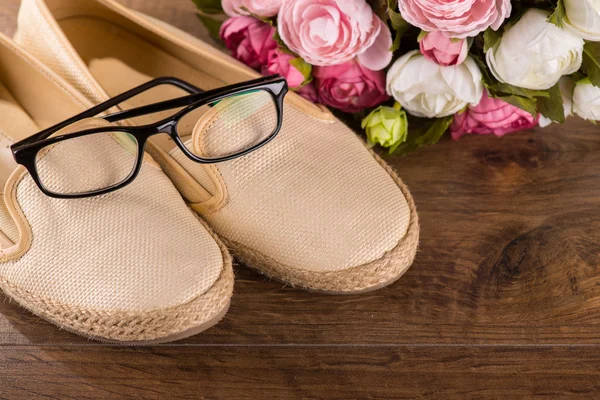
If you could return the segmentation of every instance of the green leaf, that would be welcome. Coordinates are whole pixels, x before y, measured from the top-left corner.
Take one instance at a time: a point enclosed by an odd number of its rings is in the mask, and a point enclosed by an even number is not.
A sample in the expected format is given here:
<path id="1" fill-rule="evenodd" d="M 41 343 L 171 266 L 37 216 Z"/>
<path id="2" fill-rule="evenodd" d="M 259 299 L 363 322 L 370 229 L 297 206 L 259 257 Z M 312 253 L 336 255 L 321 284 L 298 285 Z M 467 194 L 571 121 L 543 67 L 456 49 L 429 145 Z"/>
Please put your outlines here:
<path id="1" fill-rule="evenodd" d="M 550 96 L 547 91 L 537 90 L 532 90 L 519 87 L 508 84 L 506 83 L 498 82 L 491 85 L 490 84 L 490 88 L 496 92 L 501 93 L 519 96 L 529 98 L 544 97 L 548 97 Z"/>
<path id="2" fill-rule="evenodd" d="M 422 30 L 421 31 L 418 36 L 416 41 L 420 43 L 425 37 L 429 32 Z"/>
<path id="3" fill-rule="evenodd" d="M 389 51 L 393 53 L 399 49 L 401 44 L 402 35 L 396 33 L 391 47 L 390 47 Z"/>
<path id="4" fill-rule="evenodd" d="M 537 111 L 544 116 L 556 122 L 560 123 L 564 123 L 565 119 L 564 112 L 563 100 L 561 92 L 558 83 L 551 88 L 548 92 L 550 96 L 546 98 L 542 97 L 538 98 L 537 103 Z"/>
<path id="5" fill-rule="evenodd" d="M 277 42 L 278 48 L 279 51 L 283 51 L 283 52 L 297 56 L 298 55 L 291 51 L 283 41 L 280 36 L 278 30 L 275 30 L 273 37 L 273 39 Z"/>
<path id="6" fill-rule="evenodd" d="M 428 120 L 424 120 L 426 125 L 422 127 L 409 132 L 407 139 L 404 143 L 400 143 L 390 148 L 389 153 L 406 154 L 415 150 L 423 146 L 429 145 L 437 143 L 449 127 L 453 120 L 452 115 L 447 117 Z"/>
<path id="7" fill-rule="evenodd" d="M 194 3 L 199 11 L 197 15 L 207 29 L 211 37 L 216 40 L 220 40 L 219 31 L 223 21 L 219 19 L 219 15 L 224 13 L 222 6 L 221 0 L 193 0 Z"/>
<path id="8" fill-rule="evenodd" d="M 557 26 L 562 28 L 563 26 L 563 21 L 565 17 L 565 7 L 563 1 L 564 0 L 558 0 L 557 5 L 554 11 L 548 18 L 548 22 L 549 22 Z"/>
<path id="9" fill-rule="evenodd" d="M 487 53 L 489 49 L 494 48 L 500 41 L 502 37 L 502 33 L 501 30 L 495 31 L 493 29 L 489 28 L 484 32 L 483 36 L 484 42 L 484 52 Z"/>
<path id="10" fill-rule="evenodd" d="M 270 18 L 266 17 L 260 16 L 249 11 L 245 6 L 241 6 L 240 9 L 244 11 L 250 16 L 261 21 L 270 25 L 270 26 L 274 26 L 274 20 Z"/>
<path id="11" fill-rule="evenodd" d="M 396 10 L 398 7 L 398 0 L 388 0 L 387 2 L 387 6 L 388 10 Z"/>
<path id="12" fill-rule="evenodd" d="M 406 22 L 399 12 L 397 12 L 397 0 L 388 0 L 388 8 L 387 13 L 389 17 L 392 27 L 395 32 L 394 39 L 392 46 L 390 49 L 391 52 L 394 52 L 400 48 L 401 40 L 402 37 L 411 26 L 408 22 Z"/>
<path id="13" fill-rule="evenodd" d="M 312 82 L 312 65 L 311 65 L 304 61 L 301 57 L 298 57 L 291 60 L 290 59 L 290 64 L 294 67 L 302 74 L 304 78 L 304 82 L 301 84 L 304 85 L 310 83 L 311 80 Z"/>
<path id="14" fill-rule="evenodd" d="M 192 0 L 196 6 L 198 10 L 199 10 L 204 14 L 210 14 L 208 15 L 224 13 L 223 12 L 222 4 L 221 0 Z"/>
<path id="15" fill-rule="evenodd" d="M 396 30 L 403 28 L 406 25 L 410 25 L 404 19 L 399 12 L 398 12 L 394 10 L 390 9 L 388 11 L 388 15 L 389 15 L 392 27 Z"/>
<path id="16" fill-rule="evenodd" d="M 220 40 L 220 36 L 219 34 L 220 28 L 222 24 L 222 21 L 216 19 L 210 16 L 205 15 L 198 13 L 197 15 L 207 29 L 210 35 L 216 40 Z"/>
<path id="17" fill-rule="evenodd" d="M 471 54 L 473 58 L 479 67 L 482 73 L 484 85 L 491 97 L 499 98 L 515 106 L 528 112 L 533 116 L 537 116 L 537 102 L 539 98 L 547 98 L 551 96 L 547 91 L 533 90 L 526 89 L 499 82 L 491 73 L 482 58 L 475 54 Z"/>
<path id="18" fill-rule="evenodd" d="M 513 95 L 507 96 L 493 96 L 499 98 L 512 105 L 530 113 L 533 117 L 537 117 L 537 100 L 535 99 Z"/>
<path id="19" fill-rule="evenodd" d="M 394 11 L 390 11 L 389 13 L 392 23 L 392 27 L 395 31 L 394 41 L 389 51 L 393 52 L 399 49 L 400 47 L 402 36 L 407 32 L 411 25 L 402 18 L 400 14 Z"/>
<path id="20" fill-rule="evenodd" d="M 580 70 L 568 76 L 575 82 L 577 82 L 583 79 L 590 79 Z M 592 82 L 587 82 L 590 83 Z"/>
<path id="21" fill-rule="evenodd" d="M 492 84 L 497 81 L 492 75 L 489 70 L 486 63 L 483 59 L 482 57 L 475 53 L 471 53 L 470 55 L 478 66 L 482 72 L 483 82 L 486 87 L 488 87 L 488 85 Z"/>
<path id="22" fill-rule="evenodd" d="M 582 66 L 587 75 L 594 86 L 600 87 L 600 42 L 589 42 L 585 41 L 583 56 L 583 61 Z"/>

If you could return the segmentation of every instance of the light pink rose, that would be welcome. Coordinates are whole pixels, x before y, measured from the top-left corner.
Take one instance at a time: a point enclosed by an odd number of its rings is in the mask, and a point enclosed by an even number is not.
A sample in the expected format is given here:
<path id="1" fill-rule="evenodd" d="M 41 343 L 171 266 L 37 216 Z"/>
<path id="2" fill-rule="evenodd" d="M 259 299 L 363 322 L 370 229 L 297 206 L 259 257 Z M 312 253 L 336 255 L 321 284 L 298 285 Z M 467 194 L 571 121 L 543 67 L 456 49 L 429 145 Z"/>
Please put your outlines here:
<path id="1" fill-rule="evenodd" d="M 420 51 L 427 59 L 443 66 L 448 66 L 460 64 L 466 59 L 468 52 L 468 45 L 466 39 L 453 40 L 445 36 L 438 31 L 434 31 L 427 34 L 420 42 Z"/>
<path id="2" fill-rule="evenodd" d="M 224 40 L 226 47 L 232 51 L 233 57 L 243 62 L 253 68 L 258 69 L 267 63 L 269 52 L 277 47 L 277 42 L 272 38 L 275 32 L 275 28 L 263 22 L 251 17 L 243 16 L 228 18 L 221 27 L 220 32 L 220 36 Z"/>
<path id="3" fill-rule="evenodd" d="M 296 91 L 296 93 L 308 100 L 314 103 L 316 103 L 319 101 L 318 96 L 314 82 L 312 82 L 300 88 Z"/>
<path id="4" fill-rule="evenodd" d="M 392 54 L 389 50 L 392 44 L 391 32 L 386 24 L 372 12 L 371 8 L 365 0 L 285 0 L 282 5 L 278 17 L 278 26 L 280 37 L 287 46 L 310 64 L 320 66 L 328 66 L 341 64 L 357 57 L 364 66 L 373 70 L 380 70 L 384 68 L 391 62 Z"/>
<path id="5" fill-rule="evenodd" d="M 277 15 L 281 6 L 282 0 L 222 0 L 222 7 L 226 14 L 232 17 L 240 15 L 249 15 L 248 12 L 263 17 L 271 17 Z M 248 11 L 243 10 L 244 7 Z"/>
<path id="6" fill-rule="evenodd" d="M 335 66 L 315 67 L 313 73 L 316 83 L 319 99 L 321 103 L 350 113 L 359 111 L 369 107 L 377 106 L 389 98 L 385 89 L 385 72 L 381 71 L 373 71 L 367 68 L 355 61 L 351 61 L 344 64 Z"/>
<path id="7" fill-rule="evenodd" d="M 296 68 L 290 64 L 290 61 L 296 57 L 292 54 L 286 53 L 278 49 L 276 49 L 269 52 L 267 63 L 263 68 L 262 73 L 265 75 L 272 75 L 276 74 L 286 78 L 289 88 L 295 88 L 301 85 L 305 79 L 301 72 Z"/>
<path id="8" fill-rule="evenodd" d="M 409 23 L 426 31 L 439 31 L 448 37 L 462 38 L 475 36 L 490 27 L 494 30 L 498 30 L 504 21 L 511 13 L 511 0 L 455 0 L 451 1 L 445 0 L 400 0 L 398 4 L 401 15 Z"/>
<path id="9" fill-rule="evenodd" d="M 470 106 L 464 111 L 455 115 L 454 120 L 450 127 L 451 134 L 453 139 L 457 140 L 465 134 L 493 134 L 500 137 L 506 134 L 537 126 L 538 121 L 531 114 L 500 99 L 489 97 L 485 90 L 481 101 L 475 106 Z"/>

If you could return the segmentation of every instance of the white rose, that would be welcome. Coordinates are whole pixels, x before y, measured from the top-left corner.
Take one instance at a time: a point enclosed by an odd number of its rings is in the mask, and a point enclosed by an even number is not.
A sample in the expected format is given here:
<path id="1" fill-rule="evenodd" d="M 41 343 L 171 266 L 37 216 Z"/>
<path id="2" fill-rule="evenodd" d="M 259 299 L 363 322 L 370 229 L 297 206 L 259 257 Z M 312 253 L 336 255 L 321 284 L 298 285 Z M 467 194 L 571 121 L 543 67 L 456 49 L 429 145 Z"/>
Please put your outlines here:
<path id="1" fill-rule="evenodd" d="M 565 28 L 584 39 L 592 41 L 600 41 L 600 0 L 564 0 L 566 15 L 563 21 Z"/>
<path id="2" fill-rule="evenodd" d="M 483 93 L 482 75 L 474 60 L 469 57 L 460 65 L 444 67 L 426 59 L 419 51 L 415 50 L 407 53 L 396 61 L 387 73 L 387 92 L 392 96 L 408 111 L 415 116 L 433 118 L 451 115 L 463 109 L 469 104 L 475 104 L 479 102 Z"/>
<path id="3" fill-rule="evenodd" d="M 573 110 L 575 114 L 584 119 L 596 121 L 600 119 L 600 89 L 592 84 L 587 82 L 577 82 L 573 94 Z"/>
<path id="4" fill-rule="evenodd" d="M 486 57 L 487 63 L 495 77 L 500 81 L 519 87 L 535 90 L 545 90 L 550 88 L 558 82 L 561 76 L 573 73 L 581 67 L 584 42 L 581 38 L 546 21 L 550 13 L 537 9 L 529 9 L 515 25 L 507 28 L 498 44 L 487 52 Z"/>
<path id="5" fill-rule="evenodd" d="M 559 87 L 561 94 L 563 102 L 564 114 L 565 118 L 573 115 L 573 98 L 572 100 L 575 83 L 570 77 L 565 76 L 560 79 L 559 83 Z M 539 126 L 543 128 L 548 126 L 554 122 L 550 119 L 540 115 L 538 120 L 539 122 Z"/>

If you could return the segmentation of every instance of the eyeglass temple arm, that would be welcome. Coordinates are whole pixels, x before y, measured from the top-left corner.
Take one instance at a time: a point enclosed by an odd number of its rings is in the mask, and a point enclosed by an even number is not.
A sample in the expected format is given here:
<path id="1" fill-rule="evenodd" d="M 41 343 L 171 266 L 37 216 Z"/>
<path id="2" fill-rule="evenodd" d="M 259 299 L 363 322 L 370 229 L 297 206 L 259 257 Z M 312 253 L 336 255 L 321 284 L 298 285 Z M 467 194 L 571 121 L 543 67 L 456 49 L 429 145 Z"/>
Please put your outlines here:
<path id="1" fill-rule="evenodd" d="M 31 143 L 47 138 L 57 131 L 74 123 L 82 119 L 94 117 L 125 101 L 157 86 L 164 85 L 170 85 L 175 86 L 192 94 L 202 94 L 204 91 L 180 79 L 172 77 L 161 77 L 150 81 L 110 99 L 107 101 L 87 110 L 86 111 L 60 123 L 31 136 L 15 144 L 21 145 Z M 126 119 L 126 117 L 117 120 Z M 108 118 L 104 118 L 111 122 Z"/>
<path id="2" fill-rule="evenodd" d="M 183 107 L 190 105 L 200 100 L 199 96 L 195 94 L 202 94 L 206 92 L 202 91 L 191 95 L 155 103 L 126 110 L 116 112 L 102 117 L 104 119 L 109 122 L 116 122 L 141 116 Z"/>
<path id="3" fill-rule="evenodd" d="M 59 130 L 85 118 L 91 118 L 103 113 L 115 106 L 126 101 L 131 98 L 160 85 L 172 85 L 191 93 L 190 95 L 128 110 L 119 112 L 101 117 L 110 122 L 114 122 L 133 117 L 182 107 L 190 105 L 214 94 L 227 89 L 232 90 L 250 88 L 254 86 L 264 84 L 270 81 L 278 82 L 279 81 L 283 82 L 283 87 L 287 92 L 287 86 L 285 83 L 285 79 L 277 75 L 273 75 L 246 82 L 208 91 L 204 91 L 187 82 L 177 78 L 171 77 L 163 77 L 157 78 L 130 90 L 67 120 L 54 126 L 40 132 L 12 145 L 12 148 L 36 142 L 47 138 Z"/>
<path id="4" fill-rule="evenodd" d="M 223 88 L 219 88 L 207 91 L 197 89 L 191 95 L 168 100 L 117 112 L 103 117 L 107 122 L 114 122 L 169 110 L 188 106 L 200 101 L 204 98 L 208 98 L 215 94 L 225 91 L 232 88 L 241 88 L 245 86 L 249 88 L 256 85 L 265 83 L 272 80 L 283 80 L 283 78 L 276 76 L 269 76 L 239 84 L 233 85 Z M 188 89 L 195 88 L 189 85 Z"/>

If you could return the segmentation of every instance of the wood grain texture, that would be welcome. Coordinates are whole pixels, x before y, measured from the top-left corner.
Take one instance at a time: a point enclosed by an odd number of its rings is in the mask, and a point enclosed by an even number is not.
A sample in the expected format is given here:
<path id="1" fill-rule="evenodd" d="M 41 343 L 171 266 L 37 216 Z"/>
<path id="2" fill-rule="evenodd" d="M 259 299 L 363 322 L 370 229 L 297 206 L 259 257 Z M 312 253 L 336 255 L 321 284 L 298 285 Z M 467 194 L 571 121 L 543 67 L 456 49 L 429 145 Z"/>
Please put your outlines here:
<path id="1" fill-rule="evenodd" d="M 471 136 L 457 143 L 447 140 L 404 158 L 388 157 L 412 191 L 422 220 L 420 250 L 413 268 L 395 285 L 366 295 L 338 297 L 305 292 L 270 281 L 241 266 L 237 267 L 235 295 L 228 316 L 215 328 L 176 344 L 135 349 L 102 346 L 58 329 L 6 301 L 0 303 L 0 398 L 196 398 L 202 396 L 213 398 L 492 398 L 523 399 L 537 395 L 549 398 L 598 398 L 600 350 L 600 128 L 573 118 L 565 125 L 500 138 Z M 188 0 L 165 1 L 123 0 L 124 4 L 164 19 L 202 38 L 207 36 L 194 15 L 194 5 Z M 13 32 L 18 0 L 2 0 L 0 7 L 0 31 Z"/>
<path id="2" fill-rule="evenodd" d="M 7 398 L 37 398 L 41 393 L 52 399 L 109 399 L 132 398 L 157 399 L 267 399 L 312 398 L 399 399 L 422 398 L 457 399 L 521 399 L 537 396 L 552 399 L 573 398 L 592 399 L 599 388 L 600 356 L 583 348 L 517 348 L 439 347 L 435 346 L 380 348 L 362 347 L 344 348 L 291 346 L 281 347 L 218 347 L 208 348 L 168 346 L 138 349 L 95 347 L 42 347 L 24 346 L 5 349 L 0 355 L 0 384 Z"/>

